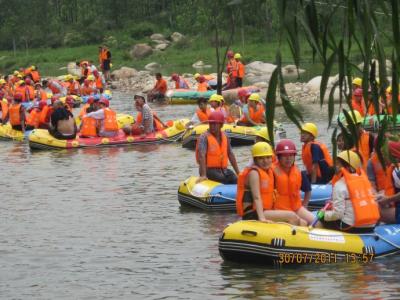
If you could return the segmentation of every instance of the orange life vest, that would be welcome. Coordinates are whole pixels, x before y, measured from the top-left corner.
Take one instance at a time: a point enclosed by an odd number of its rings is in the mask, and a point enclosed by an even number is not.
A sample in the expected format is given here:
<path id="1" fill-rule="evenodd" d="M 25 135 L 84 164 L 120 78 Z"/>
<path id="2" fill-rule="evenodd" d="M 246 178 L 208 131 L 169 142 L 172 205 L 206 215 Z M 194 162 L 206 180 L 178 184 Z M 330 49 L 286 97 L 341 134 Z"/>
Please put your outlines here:
<path id="1" fill-rule="evenodd" d="M 82 120 L 82 124 L 81 128 L 80 133 L 81 136 L 90 137 L 96 137 L 97 135 L 97 120 L 93 118 L 89 117 L 84 117 Z"/>
<path id="2" fill-rule="evenodd" d="M 26 124 L 31 126 L 35 128 L 38 128 L 40 123 L 40 116 L 41 112 L 39 110 L 35 109 L 33 109 L 27 117 L 26 120 Z"/>
<path id="3" fill-rule="evenodd" d="M 256 123 L 262 123 L 263 121 L 263 117 L 265 114 L 265 110 L 262 104 L 257 104 L 257 111 L 253 110 L 255 109 L 251 107 L 249 107 L 249 117 Z M 247 119 L 245 114 L 244 113 L 241 119 L 241 122 L 249 122 Z"/>
<path id="4" fill-rule="evenodd" d="M 81 93 L 83 96 L 87 96 L 91 95 L 95 93 L 95 89 L 89 86 L 83 86 L 81 89 Z"/>
<path id="5" fill-rule="evenodd" d="M 198 82 L 198 84 L 197 91 L 200 92 L 207 92 L 208 88 L 208 84 L 205 80 L 204 82 Z"/>
<path id="6" fill-rule="evenodd" d="M 302 146 L 302 158 L 304 165 L 306 168 L 308 174 L 312 174 L 312 167 L 313 163 L 312 159 L 311 146 L 312 144 L 316 144 L 319 145 L 322 151 L 324 158 L 329 166 L 333 166 L 333 161 L 331 156 L 325 144 L 316 141 L 312 141 L 307 143 Z M 321 172 L 319 167 L 318 165 L 317 173 L 317 177 L 321 177 Z"/>
<path id="7" fill-rule="evenodd" d="M 237 186 L 236 205 L 237 213 L 242 217 L 244 213 L 243 202 L 243 198 L 246 190 L 249 191 L 246 187 L 246 181 L 249 174 L 251 170 L 255 170 L 259 173 L 260 188 L 260 192 L 264 210 L 271 210 L 273 206 L 274 194 L 274 177 L 272 169 L 270 168 L 266 171 L 254 165 L 255 166 L 245 168 L 239 175 L 238 180 Z M 256 206 L 253 200 L 253 210 L 256 210 Z"/>
<path id="8" fill-rule="evenodd" d="M 9 118 L 10 124 L 14 126 L 17 125 L 21 125 L 21 105 L 20 103 L 18 104 L 12 104 L 10 108 L 9 109 Z"/>
<path id="9" fill-rule="evenodd" d="M 97 89 L 101 89 L 103 88 L 103 84 L 102 79 L 99 75 L 95 80 L 95 84 Z"/>
<path id="10" fill-rule="evenodd" d="M 118 131 L 118 124 L 116 116 L 116 112 L 115 112 L 108 108 L 105 108 L 103 109 L 104 113 L 104 130 L 109 131 Z"/>
<path id="11" fill-rule="evenodd" d="M 27 85 L 25 90 L 26 98 L 27 101 L 32 100 L 34 100 L 35 96 L 35 91 L 33 86 Z"/>
<path id="12" fill-rule="evenodd" d="M 357 110 L 364 118 L 365 114 L 365 110 L 366 112 L 365 105 L 363 99 L 361 99 L 361 102 L 359 102 L 356 100 L 354 94 L 352 97 L 352 101 L 351 105 L 353 110 Z"/>
<path id="13" fill-rule="evenodd" d="M 341 169 L 349 193 L 350 199 L 352 203 L 354 213 L 354 217 L 355 221 L 354 226 L 357 227 L 376 224 L 380 217 L 379 209 L 374 196 L 372 187 L 367 177 L 362 169 L 360 169 L 358 174 L 353 174 L 348 171 L 344 168 Z"/>
<path id="14" fill-rule="evenodd" d="M 371 157 L 371 162 L 374 172 L 376 180 L 376 184 L 377 190 L 378 192 L 384 190 L 386 196 L 391 196 L 395 194 L 395 190 L 392 179 L 392 173 L 394 169 L 394 165 L 388 166 L 386 168 L 386 172 L 383 168 L 380 162 L 376 153 L 374 152 Z"/>
<path id="15" fill-rule="evenodd" d="M 237 71 L 238 69 L 237 73 L 238 73 L 237 77 L 239 78 L 243 78 L 245 74 L 245 67 L 243 63 L 239 61 L 237 63 Z"/>
<path id="16" fill-rule="evenodd" d="M 300 190 L 302 182 L 301 172 L 296 165 L 293 165 L 288 173 L 283 170 L 277 162 L 273 167 L 275 178 L 275 187 L 277 192 L 274 207 L 275 210 L 284 210 L 297 211 L 302 205 Z"/>
<path id="17" fill-rule="evenodd" d="M 164 127 L 160 121 L 155 117 L 156 115 L 156 113 L 154 112 L 152 112 L 153 118 L 153 126 L 155 130 L 156 131 L 160 131 L 164 129 Z M 141 124 L 142 122 L 142 113 L 140 112 L 138 112 L 136 120 L 136 124 Z"/>
<path id="18" fill-rule="evenodd" d="M 68 94 L 73 95 L 79 95 L 80 93 L 80 87 L 78 82 L 76 81 L 71 82 L 73 83 L 69 83 L 68 88 L 67 86 Z"/>
<path id="19" fill-rule="evenodd" d="M 359 152 L 362 158 L 364 171 L 367 167 L 367 163 L 370 157 L 371 152 L 370 149 L 370 138 L 369 133 L 364 130 L 363 130 L 360 136 L 358 147 Z"/>
<path id="20" fill-rule="evenodd" d="M 0 119 L 5 120 L 7 118 L 9 109 L 8 103 L 0 99 L 0 105 L 2 113 L 2 118 Z"/>
<path id="21" fill-rule="evenodd" d="M 83 117 L 86 113 L 88 107 L 89 109 L 90 105 L 89 103 L 86 103 L 82 108 L 79 113 L 79 116 Z"/>
<path id="22" fill-rule="evenodd" d="M 23 86 L 17 85 L 19 86 L 15 86 L 14 93 L 14 95 L 18 93 L 20 93 L 22 96 L 22 102 L 23 102 L 27 101 L 26 92 L 26 87 L 24 84 Z"/>
<path id="23" fill-rule="evenodd" d="M 36 71 L 31 71 L 31 74 L 30 72 L 32 79 L 35 83 L 40 81 L 40 76 L 39 72 L 35 70 Z"/>
<path id="24" fill-rule="evenodd" d="M 206 109 L 206 112 L 204 112 L 199 108 L 197 108 L 196 112 L 198 119 L 199 117 L 200 122 L 207 122 L 208 120 L 209 115 L 210 117 L 211 112 L 209 108 Z"/>
<path id="25" fill-rule="evenodd" d="M 237 61 L 233 58 L 229 60 L 227 64 L 227 73 L 232 77 L 237 77 L 238 75 Z"/>
<path id="26" fill-rule="evenodd" d="M 50 116 L 52 111 L 52 108 L 49 106 L 47 105 L 43 107 L 41 112 L 40 115 L 39 120 L 41 124 L 48 124 L 50 120 Z"/>
<path id="27" fill-rule="evenodd" d="M 38 99 L 43 100 L 47 100 L 47 93 L 44 91 L 46 90 L 40 89 L 36 90 L 35 91 L 35 98 Z"/>
<path id="28" fill-rule="evenodd" d="M 207 133 L 207 143 L 206 164 L 207 168 L 219 168 L 223 169 L 227 168 L 228 164 L 228 140 L 225 134 L 221 131 L 221 144 L 219 144 L 217 140 L 211 133 Z M 199 161 L 198 140 L 197 142 L 196 147 L 196 159 L 198 163 Z"/>

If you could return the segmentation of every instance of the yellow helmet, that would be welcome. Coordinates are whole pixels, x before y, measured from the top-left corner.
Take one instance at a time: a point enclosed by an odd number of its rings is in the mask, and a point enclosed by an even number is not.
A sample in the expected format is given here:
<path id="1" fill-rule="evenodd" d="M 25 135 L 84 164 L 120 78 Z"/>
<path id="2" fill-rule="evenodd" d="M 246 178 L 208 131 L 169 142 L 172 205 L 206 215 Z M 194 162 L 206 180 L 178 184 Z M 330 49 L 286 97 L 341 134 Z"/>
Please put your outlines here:
<path id="1" fill-rule="evenodd" d="M 348 150 L 340 153 L 339 153 L 337 157 L 343 160 L 349 164 L 349 165 L 355 169 L 357 169 L 362 166 L 361 161 L 359 156 L 356 152 L 349 150 Z"/>
<path id="2" fill-rule="evenodd" d="M 217 94 L 212 94 L 208 101 L 208 102 L 215 101 L 220 103 L 221 101 L 222 103 L 223 98 L 222 96 Z"/>
<path id="3" fill-rule="evenodd" d="M 67 74 L 64 79 L 66 81 L 68 81 L 74 78 L 73 77 L 71 74 Z"/>
<path id="4" fill-rule="evenodd" d="M 267 141 L 270 141 L 269 135 L 267 127 L 263 127 L 255 134 L 260 137 Z"/>
<path id="5" fill-rule="evenodd" d="M 86 77 L 88 78 L 87 79 L 91 81 L 94 81 L 95 79 L 94 75 L 90 75 Z"/>
<path id="6" fill-rule="evenodd" d="M 16 69 L 13 73 L 14 76 L 18 76 L 20 74 Z"/>
<path id="7" fill-rule="evenodd" d="M 234 59 L 241 59 L 241 54 L 240 53 L 236 53 L 234 56 Z"/>
<path id="8" fill-rule="evenodd" d="M 6 82 L 4 79 L 0 79 L 0 85 L 3 84 L 7 83 Z"/>
<path id="9" fill-rule="evenodd" d="M 33 71 L 36 70 L 36 66 L 34 65 L 33 65 L 29 68 Z"/>
<path id="10" fill-rule="evenodd" d="M 16 83 L 19 85 L 23 84 L 26 82 L 24 80 L 20 80 Z"/>
<path id="11" fill-rule="evenodd" d="M 390 94 L 392 92 L 392 88 L 391 86 L 387 87 L 386 92 L 386 93 Z"/>
<path id="12" fill-rule="evenodd" d="M 257 93 L 253 93 L 249 96 L 248 100 L 259 102 L 260 100 L 260 95 Z"/>
<path id="13" fill-rule="evenodd" d="M 200 77 L 201 75 L 199 73 L 195 73 L 197 74 L 194 74 L 194 78 L 196 79 Z"/>
<path id="14" fill-rule="evenodd" d="M 362 79 L 358 77 L 357 77 L 353 79 L 352 84 L 360 86 L 362 86 Z"/>
<path id="15" fill-rule="evenodd" d="M 305 123 L 301 128 L 301 130 L 311 134 L 315 139 L 318 135 L 318 130 L 317 126 L 313 123 Z"/>
<path id="16" fill-rule="evenodd" d="M 254 157 L 258 157 L 271 156 L 273 155 L 273 151 L 271 146 L 268 143 L 264 142 L 259 142 L 253 145 L 251 150 L 253 158 Z"/>

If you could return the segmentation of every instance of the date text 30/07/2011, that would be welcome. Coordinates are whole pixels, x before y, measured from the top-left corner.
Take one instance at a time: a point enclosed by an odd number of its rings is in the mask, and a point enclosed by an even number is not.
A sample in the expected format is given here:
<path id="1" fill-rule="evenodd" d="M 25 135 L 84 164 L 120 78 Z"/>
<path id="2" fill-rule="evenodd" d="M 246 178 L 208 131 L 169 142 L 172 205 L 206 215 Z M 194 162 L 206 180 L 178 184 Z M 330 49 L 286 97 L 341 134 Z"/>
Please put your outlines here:
<path id="1" fill-rule="evenodd" d="M 357 253 L 346 253 L 339 255 L 333 252 L 327 253 L 303 253 L 288 252 L 284 253 L 279 253 L 278 263 L 283 264 L 305 264 L 309 263 L 316 264 L 325 264 L 341 262 L 350 263 L 368 263 L 373 261 L 374 257 L 374 253 L 365 253 L 361 254 Z"/>

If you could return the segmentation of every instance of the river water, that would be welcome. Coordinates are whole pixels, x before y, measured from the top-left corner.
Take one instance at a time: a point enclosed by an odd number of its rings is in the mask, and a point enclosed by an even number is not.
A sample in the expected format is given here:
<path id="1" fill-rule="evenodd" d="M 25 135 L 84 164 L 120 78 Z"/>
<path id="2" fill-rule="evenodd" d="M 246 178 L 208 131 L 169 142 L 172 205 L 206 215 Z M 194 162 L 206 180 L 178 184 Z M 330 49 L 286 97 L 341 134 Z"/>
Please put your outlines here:
<path id="1" fill-rule="evenodd" d="M 207 213 L 193 209 L 181 208 L 177 200 L 177 191 L 180 181 L 197 172 L 193 152 L 182 148 L 179 144 L 134 147 L 31 152 L 27 143 L 0 142 L 1 178 L 0 225 L 0 299 L 182 299 L 273 298 L 288 299 L 333 298 L 354 299 L 399 298 L 400 288 L 397 277 L 400 270 L 400 257 L 383 258 L 367 265 L 357 264 L 317 265 L 276 268 L 265 266 L 243 265 L 224 262 L 218 252 L 218 238 L 226 225 L 237 220 L 236 215 L 224 213 Z M 152 106 L 164 120 L 191 116 L 195 106 Z M 111 105 L 120 112 L 132 112 L 132 95 L 115 94 Z M 328 141 L 324 111 L 315 108 L 305 115 L 320 125 L 322 139 Z M 248 147 L 233 148 L 241 168 L 248 162 L 250 152 Z M 285 124 L 289 137 L 298 140 L 298 132 L 281 114 L 276 118 Z"/>

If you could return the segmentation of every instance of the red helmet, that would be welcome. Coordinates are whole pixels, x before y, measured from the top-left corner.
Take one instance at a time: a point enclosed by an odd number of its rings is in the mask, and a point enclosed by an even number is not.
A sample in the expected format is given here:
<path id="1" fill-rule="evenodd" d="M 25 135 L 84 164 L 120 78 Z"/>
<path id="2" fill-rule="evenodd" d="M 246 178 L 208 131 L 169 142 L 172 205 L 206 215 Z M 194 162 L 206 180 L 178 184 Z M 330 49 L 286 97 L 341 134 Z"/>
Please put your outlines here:
<path id="1" fill-rule="evenodd" d="M 94 70 L 93 73 L 94 76 L 98 76 L 99 74 L 100 73 L 96 70 Z"/>
<path id="2" fill-rule="evenodd" d="M 105 99 L 107 98 L 102 97 L 99 102 L 99 103 L 103 104 L 107 107 L 109 107 L 109 100 Z"/>
<path id="3" fill-rule="evenodd" d="M 388 143 L 389 149 L 390 154 L 394 157 L 398 159 L 400 159 L 400 142 L 393 141 L 389 141 Z"/>
<path id="4" fill-rule="evenodd" d="M 42 109 L 47 105 L 47 101 L 46 100 L 42 100 L 40 101 L 39 102 L 39 108 Z"/>
<path id="5" fill-rule="evenodd" d="M 199 78 L 199 82 L 201 83 L 205 82 L 206 79 L 205 78 L 202 74 Z"/>
<path id="6" fill-rule="evenodd" d="M 227 53 L 227 57 L 229 58 L 233 58 L 234 56 L 234 52 L 231 50 L 230 49 Z"/>
<path id="7" fill-rule="evenodd" d="M 26 77 L 25 82 L 27 85 L 31 85 L 32 82 L 30 78 L 27 78 Z"/>
<path id="8" fill-rule="evenodd" d="M 68 106 L 73 107 L 74 103 L 74 98 L 70 95 L 68 96 L 67 96 L 65 101 L 67 105 L 70 105 Z"/>
<path id="9" fill-rule="evenodd" d="M 171 75 L 171 79 L 176 81 L 176 80 L 180 79 L 179 78 L 178 74 L 174 73 Z"/>
<path id="10" fill-rule="evenodd" d="M 354 96 L 361 97 L 363 96 L 363 90 L 359 88 L 355 89 L 355 90 L 353 94 Z"/>
<path id="11" fill-rule="evenodd" d="M 240 90 L 239 88 L 238 95 L 240 97 L 246 97 L 250 95 L 250 93 L 247 89 L 241 88 Z"/>
<path id="12" fill-rule="evenodd" d="M 59 97 L 57 96 L 52 96 L 51 99 L 51 104 L 54 104 L 55 101 L 59 100 Z"/>
<path id="13" fill-rule="evenodd" d="M 282 154 L 296 154 L 297 152 L 295 144 L 290 140 L 288 139 L 281 139 L 276 146 L 275 152 L 277 155 Z"/>
<path id="14" fill-rule="evenodd" d="M 90 96 L 89 98 L 88 96 L 87 103 L 89 104 L 93 104 L 95 100 L 96 99 L 92 96 Z"/>
<path id="15" fill-rule="evenodd" d="M 16 93 L 15 95 L 14 93 L 14 100 L 22 101 L 23 97 L 24 96 L 20 93 Z"/>
<path id="16" fill-rule="evenodd" d="M 220 111 L 213 111 L 210 115 L 208 119 L 208 122 L 211 123 L 217 123 L 224 124 L 224 116 L 222 112 Z"/>
<path id="17" fill-rule="evenodd" d="M 3 96 L 4 98 L 5 92 L 3 90 L 0 90 L 0 100 L 2 100 Z"/>
<path id="18" fill-rule="evenodd" d="M 90 80 L 86 79 L 84 81 L 84 85 L 89 85 L 90 84 Z"/>

